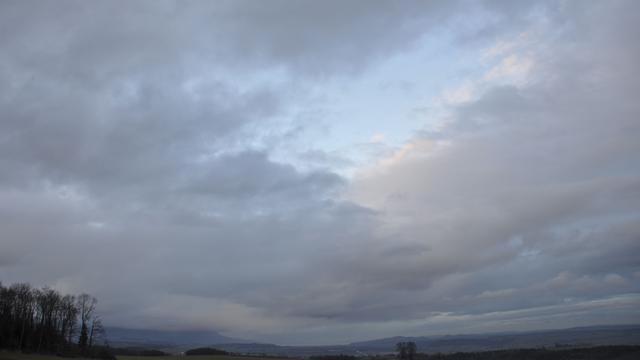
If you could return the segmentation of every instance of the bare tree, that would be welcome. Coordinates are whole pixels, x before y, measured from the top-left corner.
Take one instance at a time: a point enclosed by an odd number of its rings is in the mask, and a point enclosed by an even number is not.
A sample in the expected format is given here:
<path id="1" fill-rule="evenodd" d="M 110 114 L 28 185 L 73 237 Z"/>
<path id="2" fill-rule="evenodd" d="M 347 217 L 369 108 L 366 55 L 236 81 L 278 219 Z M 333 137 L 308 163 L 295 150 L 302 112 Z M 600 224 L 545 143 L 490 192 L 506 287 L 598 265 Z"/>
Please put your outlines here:
<path id="1" fill-rule="evenodd" d="M 79 340 L 78 344 L 81 349 L 86 349 L 88 345 L 89 335 L 89 329 L 88 327 L 92 319 L 97 301 L 95 298 L 85 293 L 79 295 L 77 301 L 77 307 L 79 312 L 80 318 L 80 333 Z"/>
<path id="2" fill-rule="evenodd" d="M 406 343 L 407 352 L 407 356 L 409 360 L 413 360 L 415 355 L 417 351 L 417 347 L 415 343 L 411 341 Z"/>
<path id="3" fill-rule="evenodd" d="M 16 306 L 17 319 L 19 320 L 20 324 L 19 336 L 17 345 L 18 349 L 22 350 L 24 346 L 27 327 L 31 325 L 31 320 L 33 317 L 34 308 L 33 303 L 34 295 L 31 288 L 28 284 L 22 283 L 13 285 L 12 288 L 15 289 L 16 299 Z"/>
<path id="4" fill-rule="evenodd" d="M 404 342 L 400 342 L 396 344 L 396 350 L 398 353 L 398 358 L 401 360 L 407 359 L 406 358 L 407 355 L 406 350 L 406 346 Z"/>
<path id="5" fill-rule="evenodd" d="M 70 344 L 76 329 L 78 314 L 78 309 L 75 304 L 76 301 L 75 296 L 69 295 L 63 297 L 61 306 L 62 318 L 60 331 L 62 335 L 66 342 Z"/>
<path id="6" fill-rule="evenodd" d="M 99 339 L 105 334 L 105 330 L 102 324 L 101 318 L 98 316 L 94 316 L 92 320 L 91 319 L 91 324 L 89 333 L 88 344 L 89 347 L 92 347 L 94 343 L 97 339 Z"/>
<path id="7" fill-rule="evenodd" d="M 416 342 L 400 342 L 396 344 L 396 350 L 398 353 L 398 358 L 402 360 L 413 360 L 417 351 L 417 347 L 415 343 Z"/>

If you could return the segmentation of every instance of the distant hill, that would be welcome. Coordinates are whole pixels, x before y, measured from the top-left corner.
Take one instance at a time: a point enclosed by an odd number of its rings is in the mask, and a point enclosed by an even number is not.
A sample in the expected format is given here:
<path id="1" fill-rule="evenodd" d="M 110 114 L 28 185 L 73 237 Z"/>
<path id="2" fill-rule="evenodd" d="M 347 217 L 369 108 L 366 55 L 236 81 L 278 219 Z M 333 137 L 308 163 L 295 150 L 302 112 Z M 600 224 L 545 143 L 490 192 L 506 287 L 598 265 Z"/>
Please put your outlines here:
<path id="1" fill-rule="evenodd" d="M 218 349 L 236 353 L 294 356 L 329 355 L 343 354 L 352 355 L 381 354 L 394 352 L 396 343 L 403 341 L 412 341 L 416 343 L 420 353 L 437 353 L 466 352 L 544 347 L 553 348 L 587 347 L 605 345 L 640 345 L 640 325 L 626 325 L 624 326 L 599 326 L 552 330 L 479 334 L 408 337 L 393 337 L 352 343 L 345 345 L 311 346 L 284 346 L 272 344 L 249 342 L 245 340 L 230 338 L 213 331 L 174 331 L 144 330 L 117 328 L 107 328 L 107 337 L 111 346 L 156 349 L 175 353 L 187 350 L 191 348 L 212 346 Z"/>
<path id="2" fill-rule="evenodd" d="M 299 356 L 344 354 L 354 355 L 373 354 L 380 354 L 394 352 L 395 344 L 402 341 L 412 341 L 416 343 L 419 352 L 434 353 L 466 352 L 526 348 L 535 348 L 546 347 L 555 348 L 586 347 L 602 345 L 640 345 L 640 325 L 630 325 L 628 326 L 600 326 L 526 332 L 516 332 L 481 334 L 414 337 L 393 337 L 353 343 L 346 345 L 324 346 L 280 346 L 272 344 L 249 343 L 231 344 L 221 344 L 216 347 L 232 352 L 241 353 Z"/>
<path id="3" fill-rule="evenodd" d="M 421 352 L 437 352 L 474 351 L 525 348 L 564 346 L 628 345 L 640 345 L 640 325 L 626 325 L 622 326 L 599 326 L 525 332 L 515 332 L 480 334 L 435 336 L 421 337 L 401 337 L 387 338 L 369 341 L 352 343 L 348 346 L 364 352 L 388 352 L 393 350 L 396 343 L 402 341 L 414 341 Z"/>
<path id="4" fill-rule="evenodd" d="M 112 346 L 123 347 L 141 347 L 161 349 L 169 349 L 173 348 L 182 349 L 186 349 L 193 346 L 205 346 L 229 343 L 240 343 L 247 342 L 246 340 L 233 338 L 222 335 L 214 331 L 172 331 L 141 329 L 134 329 L 114 327 L 106 327 L 107 339 Z"/>
<path id="5" fill-rule="evenodd" d="M 311 346 L 286 346 L 264 343 L 234 343 L 232 344 L 224 344 L 216 345 L 216 347 L 233 353 L 259 355 L 281 356 L 294 357 L 306 357 L 314 355 L 334 355 L 345 354 L 349 355 L 360 354 L 357 350 L 346 345 Z"/>

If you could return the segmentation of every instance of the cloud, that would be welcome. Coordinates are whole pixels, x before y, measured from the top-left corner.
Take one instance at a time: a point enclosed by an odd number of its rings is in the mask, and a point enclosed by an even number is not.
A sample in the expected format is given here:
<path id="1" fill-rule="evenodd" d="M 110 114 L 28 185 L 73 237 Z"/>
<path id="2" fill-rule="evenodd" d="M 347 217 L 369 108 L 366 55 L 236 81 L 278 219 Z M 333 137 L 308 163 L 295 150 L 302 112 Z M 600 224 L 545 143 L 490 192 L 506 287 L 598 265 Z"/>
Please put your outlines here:
<path id="1" fill-rule="evenodd" d="M 622 77 L 637 72 L 633 66 L 612 69 L 609 64 L 619 58 L 637 58 L 640 54 L 617 37 L 612 29 L 607 27 L 607 37 L 593 34 L 599 41 L 579 37 L 570 43 L 547 40 L 543 45 L 533 45 L 525 51 L 543 59 L 559 48 L 570 46 L 573 52 L 556 62 L 540 61 L 531 83 L 517 86 L 495 85 L 486 89 L 476 100 L 451 105 L 449 121 L 440 134 L 421 133 L 390 158 L 365 171 L 352 183 L 350 199 L 378 210 L 382 218 L 379 232 L 390 240 L 368 247 L 361 283 L 378 284 L 387 292 L 393 290 L 410 294 L 416 305 L 411 306 L 397 299 L 380 301 L 394 319 L 403 316 L 418 318 L 428 311 L 484 312 L 501 309 L 549 306 L 568 298 L 592 299 L 614 293 L 621 294 L 638 291 L 637 287 L 626 281 L 640 264 L 632 239 L 638 239 L 637 187 L 640 182 L 637 139 L 640 128 L 635 116 L 639 111 Z M 425 249 L 393 259 L 386 247 Z M 456 280 L 458 288 L 444 290 L 445 283 Z M 600 47 L 607 47 L 611 58 L 601 56 Z M 574 63 L 581 64 L 579 77 L 570 65 Z M 621 32 L 628 24 L 615 25 Z M 583 29 L 569 31 L 575 37 Z M 362 297 L 372 297 L 364 288 Z M 378 310 L 377 315 L 384 318 L 386 312 Z M 446 146 L 434 146 L 445 139 Z M 393 309 L 393 302 L 404 305 Z M 507 53 L 505 59 L 515 59 Z"/>
<path id="2" fill-rule="evenodd" d="M 68 1 L 50 3 L 4 2 L 0 16 L 0 96 L 0 274 L 3 282 L 26 281 L 71 292 L 89 291 L 98 297 L 106 324 L 120 326 L 218 330 L 238 336 L 285 343 L 342 342 L 378 336 L 426 334 L 432 325 L 444 331 L 533 328 L 549 324 L 576 324 L 637 319 L 638 267 L 639 143 L 637 66 L 640 49 L 630 37 L 637 28 L 635 2 L 612 2 L 586 7 L 577 2 L 529 6 L 510 2 L 284 2 L 138 2 L 92 3 Z M 315 98 L 312 90 L 329 79 L 339 86 L 370 75 L 369 70 L 423 45 L 428 36 L 452 40 L 454 46 L 478 50 L 473 70 L 439 96 L 443 118 L 437 130 L 421 131 L 392 152 L 380 133 L 360 149 L 377 155 L 375 164 L 355 170 L 353 178 L 340 174 L 358 164 L 337 151 L 308 145 L 304 127 L 311 126 L 296 115 Z M 371 134 L 375 126 L 353 132 Z"/>

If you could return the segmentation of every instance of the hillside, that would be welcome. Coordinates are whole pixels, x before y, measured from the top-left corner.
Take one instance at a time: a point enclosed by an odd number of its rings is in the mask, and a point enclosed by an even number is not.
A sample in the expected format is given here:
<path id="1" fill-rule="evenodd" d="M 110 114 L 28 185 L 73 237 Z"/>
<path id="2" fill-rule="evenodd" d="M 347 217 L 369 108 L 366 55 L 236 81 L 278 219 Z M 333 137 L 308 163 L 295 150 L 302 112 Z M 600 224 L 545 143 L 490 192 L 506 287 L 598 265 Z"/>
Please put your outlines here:
<path id="1" fill-rule="evenodd" d="M 217 347 L 231 352 L 296 356 L 343 354 L 361 355 L 366 354 L 380 354 L 394 352 L 396 342 L 405 341 L 412 341 L 416 343 L 419 351 L 429 353 L 443 352 L 478 351 L 525 348 L 586 346 L 613 345 L 640 345 L 640 325 L 631 325 L 627 326 L 600 326 L 540 331 L 509 333 L 454 335 L 417 337 L 393 337 L 333 346 L 281 346 L 270 344 L 249 343 L 227 344 L 217 345 Z"/>

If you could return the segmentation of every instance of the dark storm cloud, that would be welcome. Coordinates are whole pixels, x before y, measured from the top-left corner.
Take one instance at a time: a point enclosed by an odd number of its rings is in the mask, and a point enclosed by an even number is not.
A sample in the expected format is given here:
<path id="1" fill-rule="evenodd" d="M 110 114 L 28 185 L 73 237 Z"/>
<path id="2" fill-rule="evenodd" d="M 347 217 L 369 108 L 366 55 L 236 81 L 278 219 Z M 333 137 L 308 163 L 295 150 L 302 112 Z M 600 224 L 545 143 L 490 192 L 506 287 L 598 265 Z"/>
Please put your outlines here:
<path id="1" fill-rule="evenodd" d="M 540 4 L 533 7 L 513 2 L 225 2 L 37 2 L 3 2 L 0 14 L 0 272 L 2 282 L 27 281 L 72 292 L 89 291 L 96 295 L 108 324 L 141 327 L 208 328 L 284 342 L 329 342 L 423 331 L 432 323 L 455 331 L 457 324 L 516 324 L 535 317 L 581 314 L 596 321 L 606 318 L 609 303 L 619 318 L 638 300 L 623 295 L 639 292 L 638 212 L 640 201 L 637 84 L 640 49 L 630 37 L 637 29 L 635 2 L 610 2 L 587 7 L 578 2 Z M 519 56 L 531 56 L 536 64 L 529 82 L 521 85 L 492 85 L 474 100 L 448 107 L 449 120 L 442 129 L 419 134 L 399 154 L 363 175 L 350 180 L 330 170 L 344 165 L 339 156 L 305 149 L 291 157 L 323 164 L 321 169 L 305 170 L 273 157 L 272 151 L 301 125 L 281 122 L 309 87 L 331 77 L 366 76 L 367 68 L 410 48 L 431 31 L 443 32 L 447 25 L 461 43 L 490 43 L 526 30 L 538 36 Z"/>

